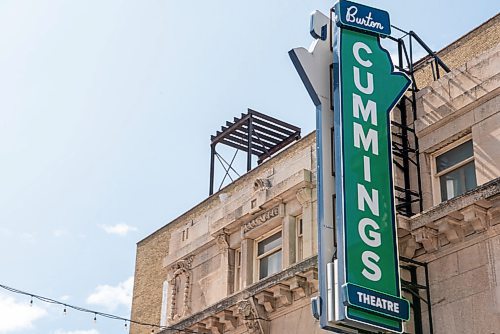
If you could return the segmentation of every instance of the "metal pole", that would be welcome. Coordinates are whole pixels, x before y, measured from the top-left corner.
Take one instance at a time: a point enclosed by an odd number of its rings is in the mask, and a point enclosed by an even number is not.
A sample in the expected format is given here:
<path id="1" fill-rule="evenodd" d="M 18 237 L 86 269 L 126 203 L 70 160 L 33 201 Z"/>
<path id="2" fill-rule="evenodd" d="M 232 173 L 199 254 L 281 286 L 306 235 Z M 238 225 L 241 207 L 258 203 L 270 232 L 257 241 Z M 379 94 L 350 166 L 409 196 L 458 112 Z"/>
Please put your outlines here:
<path id="1" fill-rule="evenodd" d="M 405 212 L 408 217 L 412 215 L 411 200 L 410 168 L 409 167 L 409 147 L 408 138 L 407 121 L 406 100 L 404 95 L 399 104 L 400 115 L 401 119 L 401 138 L 403 149 L 402 159 L 403 161 L 404 186 L 405 208 Z M 403 41 L 400 39 L 398 42 L 398 46 L 399 66 L 401 70 L 403 68 L 403 64 L 402 45 Z"/>
<path id="2" fill-rule="evenodd" d="M 430 288 L 428 272 L 428 267 L 426 262 L 424 265 L 425 277 L 427 289 L 426 288 L 427 296 L 427 305 L 428 309 L 429 327 L 429 333 L 432 334 L 433 334 L 433 329 L 432 310 L 431 303 Z"/>
<path id="3" fill-rule="evenodd" d="M 422 324 L 421 307 L 421 303 L 419 298 L 413 295 L 412 296 L 413 307 L 414 315 L 414 324 L 415 334 L 423 334 Z M 411 280 L 412 284 L 417 285 L 418 285 L 417 270 L 418 269 L 414 266 L 410 266 L 410 270 Z M 419 295 L 420 295 L 419 290 L 418 288 L 414 289 L 412 288 L 414 292 L 415 293 Z"/>
<path id="4" fill-rule="evenodd" d="M 253 124 L 253 118 L 251 113 L 249 113 L 248 126 L 248 141 L 247 160 L 247 172 L 251 170 L 252 166 L 252 144 Z"/>
<path id="5" fill-rule="evenodd" d="M 450 70 L 448 66 L 443 62 L 441 60 L 435 53 L 435 52 L 431 50 L 415 32 L 411 31 L 410 30 L 409 34 L 414 37 L 417 41 L 429 54 L 433 56 L 435 60 L 446 72 L 450 72 Z"/>
<path id="6" fill-rule="evenodd" d="M 419 212 L 423 211 L 422 186 L 421 182 L 420 159 L 420 155 L 418 138 L 416 134 L 415 128 L 415 124 L 417 117 L 416 92 L 418 88 L 414 78 L 413 58 L 412 39 L 413 35 L 410 34 L 409 38 L 410 60 L 409 66 L 409 70 L 412 76 L 412 101 L 413 123 L 413 130 L 415 151 L 417 170 L 417 180 L 419 199 Z"/>
<path id="7" fill-rule="evenodd" d="M 215 150 L 215 145 L 217 144 L 211 144 L 211 149 L 210 168 L 210 177 L 209 192 L 209 196 L 213 194 L 214 182 L 214 176 Z"/>

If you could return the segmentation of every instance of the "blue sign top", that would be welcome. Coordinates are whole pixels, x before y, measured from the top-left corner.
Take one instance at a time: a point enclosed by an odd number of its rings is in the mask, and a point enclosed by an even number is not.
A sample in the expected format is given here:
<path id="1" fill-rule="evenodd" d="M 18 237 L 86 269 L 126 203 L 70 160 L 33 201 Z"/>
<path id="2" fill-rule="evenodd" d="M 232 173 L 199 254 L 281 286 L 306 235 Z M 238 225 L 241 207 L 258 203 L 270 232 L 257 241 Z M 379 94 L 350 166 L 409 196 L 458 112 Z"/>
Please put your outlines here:
<path id="1" fill-rule="evenodd" d="M 344 0 L 340 0 L 335 6 L 336 20 L 338 25 L 342 27 L 349 27 L 374 33 L 383 36 L 388 36 L 391 32 L 389 13 L 385 11 L 371 7 Z"/>

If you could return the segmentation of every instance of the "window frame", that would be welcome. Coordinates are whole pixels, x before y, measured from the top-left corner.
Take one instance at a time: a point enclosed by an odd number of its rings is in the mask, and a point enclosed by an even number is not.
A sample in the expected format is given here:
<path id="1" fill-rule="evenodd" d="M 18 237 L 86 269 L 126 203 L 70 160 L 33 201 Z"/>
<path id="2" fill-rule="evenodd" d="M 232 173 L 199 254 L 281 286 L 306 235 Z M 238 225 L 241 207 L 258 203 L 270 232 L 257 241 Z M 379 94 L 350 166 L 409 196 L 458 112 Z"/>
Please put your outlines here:
<path id="1" fill-rule="evenodd" d="M 265 233 L 254 240 L 254 271 L 253 269 L 254 275 L 254 282 L 257 282 L 270 276 L 270 275 L 266 276 L 266 277 L 260 278 L 260 260 L 273 254 L 281 250 L 281 258 L 280 271 L 283 270 L 283 231 L 281 226 L 278 227 L 273 229 Z M 259 243 L 272 236 L 280 232 L 281 232 L 281 241 L 280 245 L 260 255 L 258 253 L 258 247 Z"/>
<path id="2" fill-rule="evenodd" d="M 472 134 L 469 134 L 443 147 L 436 151 L 431 154 L 431 161 L 432 183 L 432 190 L 434 206 L 444 202 L 441 197 L 441 192 L 440 177 L 462 167 L 467 164 L 475 160 L 474 151 L 474 143 L 472 139 Z M 467 142 L 467 141 L 471 141 L 473 146 L 472 156 L 468 158 L 463 160 L 458 163 L 439 172 L 437 172 L 437 158 L 447 152 Z M 477 184 L 477 175 L 476 177 L 476 186 Z"/>
<path id="3" fill-rule="evenodd" d="M 241 290 L 241 277 L 242 259 L 242 255 L 241 248 L 237 248 L 234 252 L 234 277 L 233 288 L 233 292 L 236 292 Z"/>
<path id="4" fill-rule="evenodd" d="M 303 254 L 304 248 L 304 232 L 304 223 L 303 214 L 298 214 L 300 215 L 295 216 L 295 229 L 296 227 L 295 236 L 295 263 L 297 263 L 303 260 L 304 258 Z"/>

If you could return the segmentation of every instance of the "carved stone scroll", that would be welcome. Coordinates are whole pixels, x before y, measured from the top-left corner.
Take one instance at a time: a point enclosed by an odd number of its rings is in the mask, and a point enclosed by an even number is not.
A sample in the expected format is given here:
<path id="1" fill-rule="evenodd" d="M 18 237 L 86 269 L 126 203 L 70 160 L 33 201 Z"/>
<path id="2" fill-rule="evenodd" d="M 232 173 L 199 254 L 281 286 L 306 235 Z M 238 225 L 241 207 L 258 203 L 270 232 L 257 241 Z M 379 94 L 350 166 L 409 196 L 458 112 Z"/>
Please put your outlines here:
<path id="1" fill-rule="evenodd" d="M 169 276 L 171 277 L 169 281 L 170 289 L 170 298 L 168 319 L 171 321 L 175 321 L 190 314 L 191 271 L 190 271 L 194 256 L 190 256 L 185 259 L 180 260 L 171 266 L 169 270 Z"/>
<path id="2" fill-rule="evenodd" d="M 310 204 L 312 200 L 312 190 L 309 188 L 305 187 L 300 189 L 296 192 L 296 197 L 302 207 L 306 208 L 309 207 Z"/>
<path id="3" fill-rule="evenodd" d="M 216 237 L 216 242 L 218 246 L 220 252 L 230 249 L 229 248 L 229 244 L 228 240 L 229 236 L 226 230 L 224 228 Z"/>

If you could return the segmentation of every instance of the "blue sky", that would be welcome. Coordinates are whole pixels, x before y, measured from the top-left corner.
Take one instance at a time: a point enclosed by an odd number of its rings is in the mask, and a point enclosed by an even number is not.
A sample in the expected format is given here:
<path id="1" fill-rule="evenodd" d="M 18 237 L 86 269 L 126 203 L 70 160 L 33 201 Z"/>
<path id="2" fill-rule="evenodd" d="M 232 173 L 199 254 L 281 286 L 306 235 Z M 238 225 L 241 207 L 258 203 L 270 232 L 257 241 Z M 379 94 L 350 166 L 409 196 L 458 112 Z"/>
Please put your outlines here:
<path id="1" fill-rule="evenodd" d="M 325 1 L 164 1 L 156 0 L 138 1 L 0 0 L 0 283 L 76 305 L 128 317 L 135 256 L 135 243 L 206 198 L 208 191 L 210 137 L 227 121 L 251 108 L 301 127 L 304 135 L 314 129 L 314 108 L 287 55 L 289 49 L 300 46 L 308 47 L 312 40 L 308 33 L 309 13 L 316 9 L 327 12 L 332 3 Z M 496 14 L 499 6 L 495 1 L 476 2 L 471 10 L 469 1 L 433 1 L 423 0 L 410 9 L 410 2 L 390 1 L 362 1 L 366 4 L 389 10 L 394 25 L 418 33 L 432 49 L 438 50 Z M 61 307 L 45 305 L 38 301 L 30 308 L 28 298 L 0 291 L 0 333 L 99 334 L 114 332 L 123 328 L 123 323 L 104 319 L 92 320 L 93 316 L 72 311 L 64 317 Z"/>

